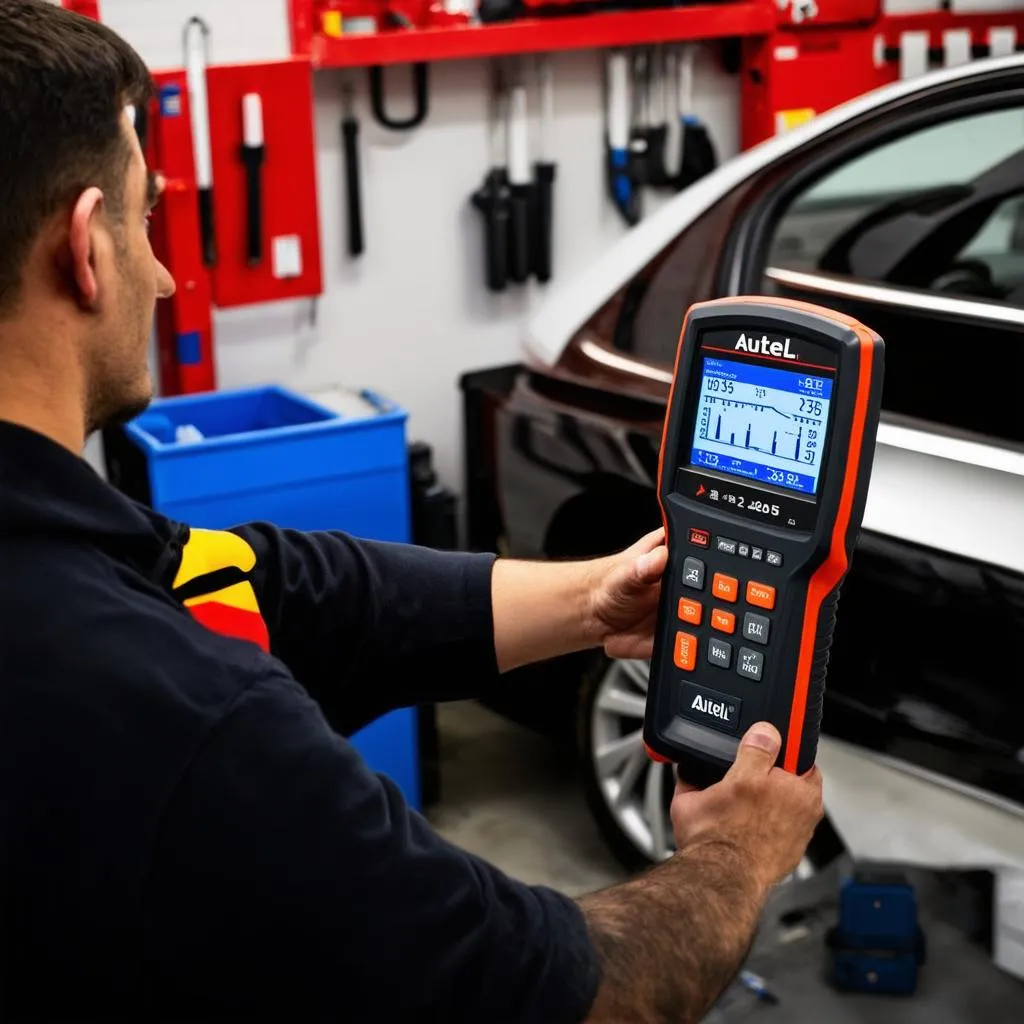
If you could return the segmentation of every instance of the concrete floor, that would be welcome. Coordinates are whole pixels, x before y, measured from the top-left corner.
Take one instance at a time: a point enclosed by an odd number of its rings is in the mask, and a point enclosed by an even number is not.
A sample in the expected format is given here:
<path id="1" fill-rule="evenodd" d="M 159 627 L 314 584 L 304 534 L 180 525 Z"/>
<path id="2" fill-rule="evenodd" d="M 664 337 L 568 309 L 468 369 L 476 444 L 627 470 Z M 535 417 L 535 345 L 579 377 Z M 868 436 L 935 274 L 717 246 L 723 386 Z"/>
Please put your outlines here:
<path id="1" fill-rule="evenodd" d="M 608 851 L 591 818 L 573 768 L 571 751 L 558 751 L 552 742 L 509 722 L 477 704 L 470 702 L 438 706 L 438 725 L 442 754 L 441 802 L 428 813 L 438 832 L 464 849 L 484 857 L 510 875 L 528 883 L 547 885 L 575 897 L 621 880 L 627 876 Z"/>
<path id="2" fill-rule="evenodd" d="M 575 772 L 572 751 L 560 751 L 550 741 L 510 723 L 473 702 L 440 706 L 437 713 L 442 755 L 442 799 L 428 814 L 440 834 L 528 884 L 544 884 L 574 896 L 621 881 L 627 875 L 609 853 L 592 820 Z M 785 1004 L 777 1009 L 758 1003 L 737 984 L 729 989 L 707 1019 L 708 1024 L 742 1024 L 772 1014 L 794 1024 L 890 1024 L 1021 1024 L 1024 1020 L 1024 985 L 994 967 L 988 955 L 937 914 L 938 905 L 922 905 L 922 918 L 932 951 L 918 995 L 915 999 L 838 995 L 824 983 L 824 926 L 834 918 L 836 878 L 821 876 L 777 891 L 748 965 L 769 980 Z M 826 919 L 779 939 L 771 933 L 772 909 L 788 902 L 808 906 L 820 901 L 823 890 Z M 920 898 L 927 890 L 927 879 L 915 880 Z"/>

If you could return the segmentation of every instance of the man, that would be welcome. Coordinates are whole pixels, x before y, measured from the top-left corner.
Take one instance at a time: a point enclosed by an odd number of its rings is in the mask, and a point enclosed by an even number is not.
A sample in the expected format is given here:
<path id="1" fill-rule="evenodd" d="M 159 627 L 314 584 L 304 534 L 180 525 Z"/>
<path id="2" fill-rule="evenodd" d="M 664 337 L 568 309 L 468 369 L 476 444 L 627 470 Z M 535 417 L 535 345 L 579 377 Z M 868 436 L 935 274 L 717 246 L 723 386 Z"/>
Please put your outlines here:
<path id="1" fill-rule="evenodd" d="M 532 564 L 355 541 L 343 535 L 301 535 L 255 524 L 224 534 L 191 531 L 130 503 L 100 480 L 79 457 L 89 432 L 142 410 L 151 397 L 146 345 L 155 303 L 175 286 L 148 246 L 146 223 L 158 191 L 124 109 L 145 107 L 148 75 L 137 55 L 110 31 L 39 0 L 0 0 L 0 824 L 3 1019 L 524 1022 L 697 1021 L 738 968 L 770 886 L 794 868 L 821 813 L 820 780 L 774 769 L 779 737 L 769 726 L 752 729 L 727 780 L 701 793 L 680 788 L 671 807 L 679 853 L 642 877 L 574 902 L 545 888 L 526 887 L 439 839 L 386 779 L 371 774 L 336 728 L 345 733 L 398 704 L 481 695 L 515 665 L 601 644 L 613 656 L 647 656 L 666 549 L 655 534 L 619 556 L 577 564 Z"/>

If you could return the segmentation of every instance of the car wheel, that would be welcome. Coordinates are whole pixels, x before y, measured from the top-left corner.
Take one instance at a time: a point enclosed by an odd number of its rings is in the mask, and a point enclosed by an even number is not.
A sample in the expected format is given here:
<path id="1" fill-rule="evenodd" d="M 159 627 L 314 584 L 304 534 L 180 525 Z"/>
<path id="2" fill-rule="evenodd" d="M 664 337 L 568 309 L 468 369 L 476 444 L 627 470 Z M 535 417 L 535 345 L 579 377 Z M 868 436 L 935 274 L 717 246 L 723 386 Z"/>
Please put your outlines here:
<path id="1" fill-rule="evenodd" d="M 672 766 L 650 760 L 641 741 L 650 663 L 643 660 L 609 660 L 601 657 L 584 677 L 579 705 L 578 744 L 585 792 L 600 831 L 619 860 L 630 870 L 637 870 L 668 858 L 675 849 L 668 811 L 675 783 Z"/>
<path id="2" fill-rule="evenodd" d="M 637 871 L 668 858 L 676 850 L 668 812 L 676 780 L 672 766 L 650 760 L 641 740 L 648 684 L 649 662 L 645 660 L 609 660 L 601 655 L 583 677 L 578 708 L 578 754 L 586 797 L 599 829 L 614 854 L 628 870 Z M 827 818 L 820 825 L 796 874 L 797 879 L 811 876 L 845 852 L 844 844 Z"/>

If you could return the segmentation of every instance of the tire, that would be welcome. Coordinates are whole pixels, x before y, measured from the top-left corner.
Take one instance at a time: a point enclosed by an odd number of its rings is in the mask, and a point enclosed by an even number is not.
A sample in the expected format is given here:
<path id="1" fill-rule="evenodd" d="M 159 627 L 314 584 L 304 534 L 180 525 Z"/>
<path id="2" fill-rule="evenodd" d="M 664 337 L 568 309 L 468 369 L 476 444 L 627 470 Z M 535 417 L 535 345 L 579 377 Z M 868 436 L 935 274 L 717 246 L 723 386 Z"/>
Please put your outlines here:
<path id="1" fill-rule="evenodd" d="M 676 777 L 671 766 L 649 760 L 641 741 L 649 664 L 645 661 L 614 661 L 598 654 L 582 677 L 577 708 L 577 754 L 585 795 L 599 831 L 620 863 L 631 872 L 640 871 L 670 856 L 675 848 L 668 814 Z M 826 816 L 815 833 L 795 877 L 806 878 L 816 873 L 846 852 L 842 840 Z"/>

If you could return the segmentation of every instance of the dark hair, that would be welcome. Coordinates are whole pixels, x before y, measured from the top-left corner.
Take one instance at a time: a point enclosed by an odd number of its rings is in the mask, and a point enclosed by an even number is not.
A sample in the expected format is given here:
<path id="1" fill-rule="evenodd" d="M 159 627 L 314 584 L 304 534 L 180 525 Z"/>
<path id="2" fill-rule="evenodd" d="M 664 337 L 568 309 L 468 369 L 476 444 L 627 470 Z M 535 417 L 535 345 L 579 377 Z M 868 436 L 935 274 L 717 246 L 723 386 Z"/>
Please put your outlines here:
<path id="1" fill-rule="evenodd" d="M 121 118 L 127 104 L 143 111 L 153 90 L 149 72 L 138 54 L 110 29 L 42 0 L 0 0 L 0 316 L 11 311 L 19 295 L 22 265 L 43 224 L 65 204 L 70 204 L 86 187 L 100 186 L 113 215 L 120 216 L 125 176 L 130 153 L 124 139 Z"/>

